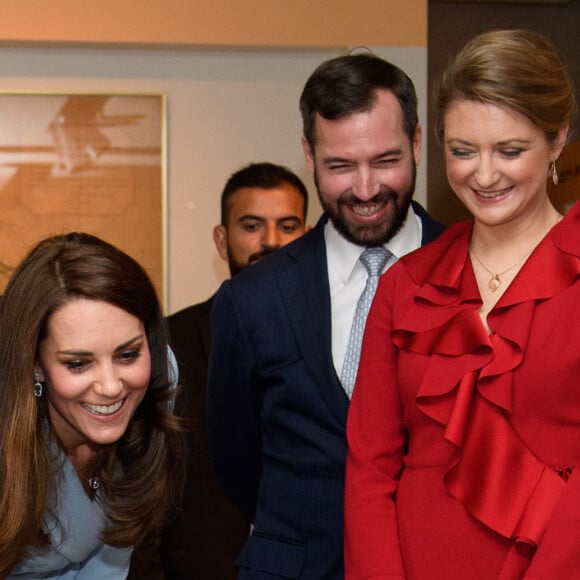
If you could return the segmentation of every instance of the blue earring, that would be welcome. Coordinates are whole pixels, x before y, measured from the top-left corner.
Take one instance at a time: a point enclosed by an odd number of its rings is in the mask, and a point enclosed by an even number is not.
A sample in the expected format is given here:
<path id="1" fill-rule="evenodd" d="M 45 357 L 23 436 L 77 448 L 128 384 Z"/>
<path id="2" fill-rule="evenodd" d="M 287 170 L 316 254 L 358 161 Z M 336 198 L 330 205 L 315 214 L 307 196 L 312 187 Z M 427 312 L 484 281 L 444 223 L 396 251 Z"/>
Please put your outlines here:
<path id="1" fill-rule="evenodd" d="M 34 374 L 34 393 L 35 397 L 41 397 L 43 393 L 43 386 L 41 382 L 40 381 L 40 377 L 37 371 Z"/>

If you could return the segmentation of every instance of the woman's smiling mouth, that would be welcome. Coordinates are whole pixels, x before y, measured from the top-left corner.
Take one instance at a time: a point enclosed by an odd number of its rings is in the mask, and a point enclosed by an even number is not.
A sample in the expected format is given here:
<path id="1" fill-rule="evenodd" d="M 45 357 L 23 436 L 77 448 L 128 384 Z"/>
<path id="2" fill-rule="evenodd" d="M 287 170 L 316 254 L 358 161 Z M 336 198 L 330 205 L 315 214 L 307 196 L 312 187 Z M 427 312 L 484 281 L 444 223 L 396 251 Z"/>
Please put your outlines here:
<path id="1" fill-rule="evenodd" d="M 118 411 L 124 404 L 125 400 L 124 399 L 111 405 L 94 405 L 86 403 L 81 403 L 81 406 L 93 414 L 100 415 L 111 415 Z"/>
<path id="2" fill-rule="evenodd" d="M 477 195 L 486 199 L 492 199 L 504 195 L 510 191 L 512 188 L 511 186 L 500 190 L 488 191 L 484 191 L 476 189 L 473 190 Z"/>

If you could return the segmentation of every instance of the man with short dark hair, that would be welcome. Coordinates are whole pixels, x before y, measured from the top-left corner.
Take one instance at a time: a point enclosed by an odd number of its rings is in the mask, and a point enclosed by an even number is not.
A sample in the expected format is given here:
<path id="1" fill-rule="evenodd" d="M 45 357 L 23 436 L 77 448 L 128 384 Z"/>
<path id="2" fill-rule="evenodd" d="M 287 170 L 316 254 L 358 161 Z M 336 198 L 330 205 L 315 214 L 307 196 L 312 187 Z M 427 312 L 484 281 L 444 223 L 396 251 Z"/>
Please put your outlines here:
<path id="1" fill-rule="evenodd" d="M 230 496 L 253 522 L 253 531 L 238 559 L 241 580 L 262 580 L 280 578 L 343 580 L 343 498 L 346 451 L 345 423 L 360 351 L 360 335 L 365 323 L 357 303 L 371 303 L 370 289 L 380 273 L 405 254 L 436 237 L 442 230 L 413 199 L 416 169 L 421 157 L 422 132 L 417 118 L 417 100 L 413 84 L 401 69 L 369 53 L 334 58 L 320 65 L 306 82 L 300 101 L 303 123 L 303 147 L 307 164 L 312 170 L 324 215 L 312 231 L 229 282 L 224 283 L 216 297 L 212 320 L 212 345 L 208 389 L 208 426 L 210 449 L 217 475 Z"/>
<path id="2" fill-rule="evenodd" d="M 208 455 L 205 427 L 205 404 L 208 358 L 210 348 L 209 327 L 209 314 L 213 301 L 213 297 L 207 301 L 187 308 L 168 317 L 171 344 L 179 364 L 182 395 L 178 403 L 178 411 L 193 421 L 190 437 L 190 456 L 187 480 L 180 513 L 164 530 L 162 542 L 162 563 L 167 578 L 189 580 L 227 580 L 236 578 L 238 572 L 233 561 L 250 533 L 250 520 L 224 494 L 215 480 Z M 286 167 L 269 163 L 254 163 L 235 172 L 227 181 L 221 197 L 221 224 L 214 227 L 214 242 L 221 257 L 228 262 L 232 277 L 263 257 L 300 236 L 307 230 L 306 221 L 308 198 L 307 190 L 300 179 Z"/>
<path id="3" fill-rule="evenodd" d="M 268 163 L 254 163 L 234 173 L 227 182 L 221 196 L 221 224 L 214 228 L 214 242 L 221 257 L 228 262 L 231 276 L 235 275 L 245 268 L 276 249 L 295 239 L 304 232 L 308 205 L 308 195 L 304 184 L 295 174 L 285 167 Z"/>

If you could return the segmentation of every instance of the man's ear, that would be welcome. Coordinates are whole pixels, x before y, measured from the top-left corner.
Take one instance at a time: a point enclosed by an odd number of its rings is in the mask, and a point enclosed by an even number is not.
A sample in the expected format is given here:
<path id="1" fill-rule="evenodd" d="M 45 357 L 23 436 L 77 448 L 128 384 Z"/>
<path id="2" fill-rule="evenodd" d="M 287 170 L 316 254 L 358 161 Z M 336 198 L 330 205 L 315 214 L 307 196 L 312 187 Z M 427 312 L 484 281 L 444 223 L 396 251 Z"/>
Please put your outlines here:
<path id="1" fill-rule="evenodd" d="M 307 140 L 305 136 L 302 136 L 301 143 L 303 150 L 306 162 L 309 169 L 312 173 L 314 170 L 314 154 L 310 145 Z"/>
<path id="2" fill-rule="evenodd" d="M 222 225 L 218 225 L 214 227 L 213 233 L 213 237 L 216 248 L 221 258 L 226 261 L 228 260 L 227 235 L 227 229 Z"/>
<path id="3" fill-rule="evenodd" d="M 413 139 L 412 143 L 413 155 L 415 160 L 415 164 L 418 166 L 422 158 L 422 136 L 423 134 L 421 125 L 417 125 Z"/>

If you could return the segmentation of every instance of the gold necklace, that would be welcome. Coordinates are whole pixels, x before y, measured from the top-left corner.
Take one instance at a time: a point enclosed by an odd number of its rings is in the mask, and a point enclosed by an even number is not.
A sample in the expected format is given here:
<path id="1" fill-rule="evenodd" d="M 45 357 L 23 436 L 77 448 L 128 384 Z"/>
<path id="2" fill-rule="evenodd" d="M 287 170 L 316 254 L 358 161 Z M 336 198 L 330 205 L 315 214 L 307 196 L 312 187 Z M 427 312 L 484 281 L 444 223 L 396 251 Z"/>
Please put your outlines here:
<path id="1" fill-rule="evenodd" d="M 537 245 L 537 244 L 531 248 L 514 264 L 502 272 L 497 273 L 490 270 L 481 260 L 477 255 L 472 245 L 470 247 L 469 251 L 480 265 L 489 273 L 491 277 L 488 283 L 488 285 L 492 293 L 496 291 L 501 286 L 502 282 L 501 277 L 519 265 L 530 255 Z M 558 214 L 555 223 L 550 226 L 549 231 L 563 219 L 563 215 Z"/>
<path id="2" fill-rule="evenodd" d="M 501 277 L 522 263 L 527 256 L 532 252 L 534 248 L 532 248 L 525 253 L 517 262 L 505 270 L 501 272 L 494 272 L 487 268 L 480 259 L 477 255 L 473 247 L 469 250 L 479 264 L 489 273 L 491 277 L 487 285 L 493 294 L 501 286 L 502 282 Z"/>

